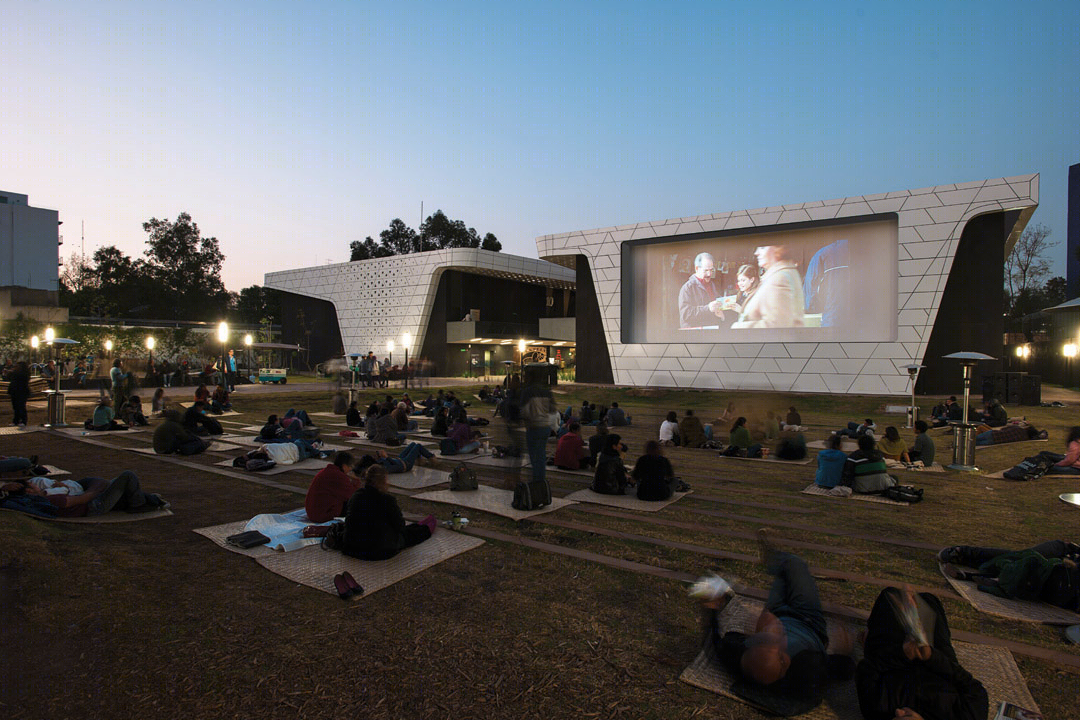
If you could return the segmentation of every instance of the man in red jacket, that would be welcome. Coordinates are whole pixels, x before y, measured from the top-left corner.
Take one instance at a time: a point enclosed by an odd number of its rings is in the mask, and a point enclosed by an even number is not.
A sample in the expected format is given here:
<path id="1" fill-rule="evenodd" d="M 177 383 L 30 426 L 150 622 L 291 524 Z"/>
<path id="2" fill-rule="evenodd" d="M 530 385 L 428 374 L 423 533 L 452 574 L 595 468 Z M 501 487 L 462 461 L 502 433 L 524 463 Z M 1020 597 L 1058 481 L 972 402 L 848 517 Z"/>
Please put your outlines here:
<path id="1" fill-rule="evenodd" d="M 334 458 L 333 463 L 328 465 L 313 478 L 306 496 L 305 507 L 308 519 L 313 523 L 322 523 L 345 514 L 345 506 L 349 499 L 361 486 L 360 480 L 351 470 L 353 458 L 348 452 L 338 452 Z"/>
<path id="2" fill-rule="evenodd" d="M 555 465 L 561 469 L 576 470 L 593 466 L 594 459 L 588 451 L 580 434 L 580 423 L 574 422 L 569 425 L 569 431 L 559 439 L 555 454 Z"/>

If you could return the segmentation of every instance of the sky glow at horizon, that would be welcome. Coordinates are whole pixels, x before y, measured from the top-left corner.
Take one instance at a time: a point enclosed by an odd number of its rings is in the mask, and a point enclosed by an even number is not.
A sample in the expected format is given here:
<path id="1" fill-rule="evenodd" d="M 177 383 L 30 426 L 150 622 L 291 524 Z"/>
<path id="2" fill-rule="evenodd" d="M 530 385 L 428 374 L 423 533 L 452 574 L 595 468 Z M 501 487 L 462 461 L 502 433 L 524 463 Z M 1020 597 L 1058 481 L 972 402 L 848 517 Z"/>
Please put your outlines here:
<path id="1" fill-rule="evenodd" d="M 536 257 L 536 235 L 1029 173 L 1041 173 L 1040 207 L 1031 220 L 1052 229 L 1054 273 L 1064 274 L 1067 167 L 1080 161 L 1080 3 L 1026 2 L 1019 24 L 1014 3 L 567 3 L 460 3 L 108 2 L 27 2 L 6 13 L 1 32 L 3 110 L 0 114 L 0 189 L 28 195 L 32 205 L 60 210 L 65 259 L 80 247 L 80 223 L 86 221 L 86 253 L 110 244 L 135 257 L 144 251 L 143 221 L 189 212 L 204 234 L 218 237 L 226 258 L 222 277 L 231 291 L 263 282 L 263 273 L 348 259 L 349 242 L 377 234 L 398 216 L 412 227 L 437 209 L 501 240 L 505 252 Z"/>

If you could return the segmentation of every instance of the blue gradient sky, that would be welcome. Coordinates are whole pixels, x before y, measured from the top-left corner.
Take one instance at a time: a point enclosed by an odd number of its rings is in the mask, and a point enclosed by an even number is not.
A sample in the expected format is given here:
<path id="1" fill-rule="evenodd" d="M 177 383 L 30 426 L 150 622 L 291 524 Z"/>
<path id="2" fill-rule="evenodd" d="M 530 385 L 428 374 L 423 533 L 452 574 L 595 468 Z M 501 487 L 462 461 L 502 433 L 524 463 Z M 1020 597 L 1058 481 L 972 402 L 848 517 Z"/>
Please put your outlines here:
<path id="1" fill-rule="evenodd" d="M 1041 173 L 1041 206 L 1033 218 L 1053 230 L 1055 270 L 1063 274 L 1068 165 L 1080 162 L 1080 2 L 591 2 L 186 2 L 33 2 L 7 6 L 0 32 L 0 189 L 30 194 L 31 204 L 60 210 L 67 254 L 79 248 L 79 223 L 86 221 L 86 251 L 111 243 L 136 256 L 144 250 L 143 220 L 190 212 L 205 234 L 218 236 L 226 257 L 224 279 L 231 290 L 262 281 L 263 272 L 347 259 L 349 242 L 379 233 L 396 216 L 417 227 L 422 203 L 501 238 L 505 251 L 534 256 L 536 235 L 1034 172 Z"/>

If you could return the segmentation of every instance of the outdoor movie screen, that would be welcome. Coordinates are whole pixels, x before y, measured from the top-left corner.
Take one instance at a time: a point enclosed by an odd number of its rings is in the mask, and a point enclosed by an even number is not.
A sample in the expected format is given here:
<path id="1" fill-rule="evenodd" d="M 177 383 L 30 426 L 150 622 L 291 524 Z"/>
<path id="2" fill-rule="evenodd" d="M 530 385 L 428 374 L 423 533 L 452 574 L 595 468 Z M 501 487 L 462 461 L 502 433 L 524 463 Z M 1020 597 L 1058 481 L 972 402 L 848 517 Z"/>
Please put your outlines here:
<path id="1" fill-rule="evenodd" d="M 855 342 L 890 342 L 896 340 L 898 224 L 895 214 L 760 229 L 744 228 L 729 232 L 625 242 L 622 248 L 623 343 Z"/>

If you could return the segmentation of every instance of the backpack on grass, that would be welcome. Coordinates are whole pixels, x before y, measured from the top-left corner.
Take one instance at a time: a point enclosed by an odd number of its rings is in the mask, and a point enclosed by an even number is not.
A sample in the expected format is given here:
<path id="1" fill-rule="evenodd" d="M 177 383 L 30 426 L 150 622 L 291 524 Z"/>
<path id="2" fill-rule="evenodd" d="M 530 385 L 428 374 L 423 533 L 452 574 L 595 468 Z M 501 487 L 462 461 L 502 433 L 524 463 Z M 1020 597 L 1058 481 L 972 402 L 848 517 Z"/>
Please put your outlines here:
<path id="1" fill-rule="evenodd" d="M 540 480 L 519 481 L 515 487 L 512 505 L 516 510 L 527 511 L 536 510 L 551 504 L 551 494 L 550 487 L 546 479 Z"/>
<path id="2" fill-rule="evenodd" d="M 1036 480 L 1044 476 L 1057 461 L 1053 459 L 1053 454 L 1041 454 L 1026 458 L 1018 464 L 1003 473 L 1004 478 L 1017 481 L 1027 481 Z"/>
<path id="3" fill-rule="evenodd" d="M 453 491 L 457 491 L 478 490 L 478 480 L 475 472 L 464 463 L 460 463 L 449 474 L 449 489 Z"/>
<path id="4" fill-rule="evenodd" d="M 881 494 L 885 497 L 893 500 L 911 503 L 919 502 L 923 499 L 924 491 L 925 490 L 908 485 L 895 485 L 885 489 Z"/>

